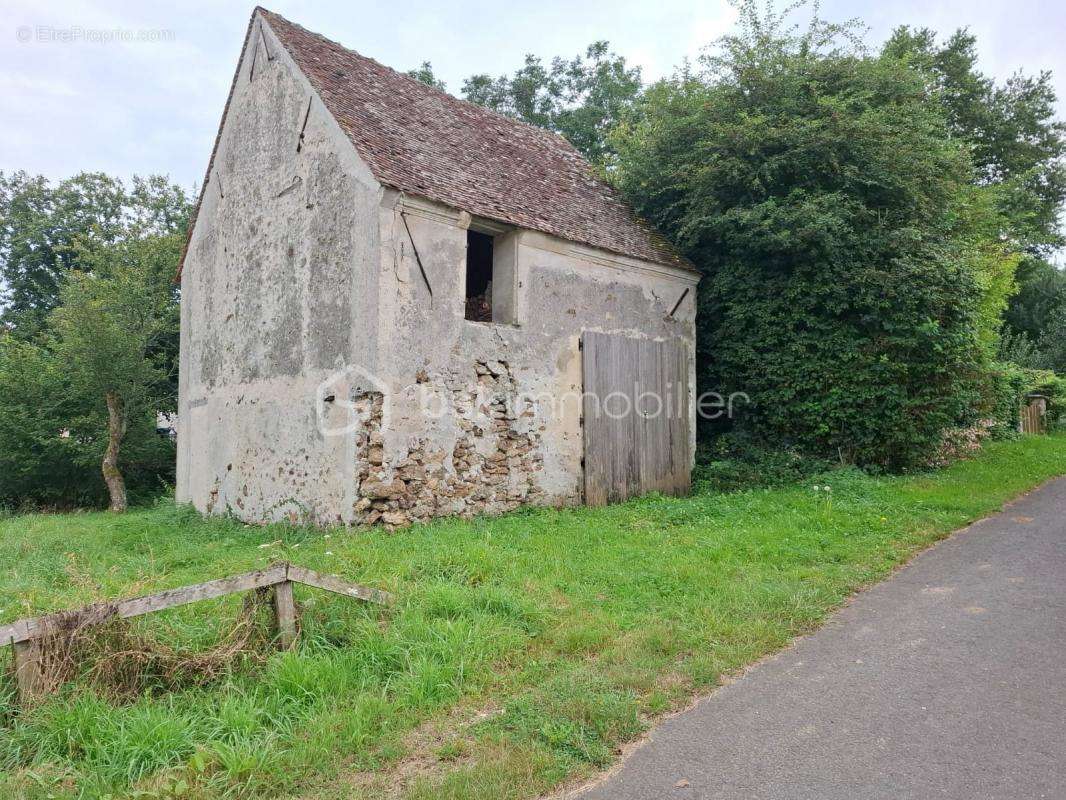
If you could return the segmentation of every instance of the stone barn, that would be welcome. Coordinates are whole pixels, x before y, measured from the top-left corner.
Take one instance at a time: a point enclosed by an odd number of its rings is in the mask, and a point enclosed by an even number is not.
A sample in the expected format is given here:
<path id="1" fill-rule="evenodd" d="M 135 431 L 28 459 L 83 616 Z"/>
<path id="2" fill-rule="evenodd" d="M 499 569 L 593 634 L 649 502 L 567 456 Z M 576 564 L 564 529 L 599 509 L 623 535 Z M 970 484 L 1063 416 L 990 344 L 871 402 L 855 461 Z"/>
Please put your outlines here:
<path id="1" fill-rule="evenodd" d="M 632 212 L 563 138 L 449 96 L 260 8 L 252 15 L 179 272 L 182 299 L 177 497 L 206 513 L 231 513 L 244 520 L 404 524 L 441 515 L 497 513 L 525 504 L 605 503 L 648 491 L 686 491 L 694 450 L 693 356 L 696 271 Z"/>

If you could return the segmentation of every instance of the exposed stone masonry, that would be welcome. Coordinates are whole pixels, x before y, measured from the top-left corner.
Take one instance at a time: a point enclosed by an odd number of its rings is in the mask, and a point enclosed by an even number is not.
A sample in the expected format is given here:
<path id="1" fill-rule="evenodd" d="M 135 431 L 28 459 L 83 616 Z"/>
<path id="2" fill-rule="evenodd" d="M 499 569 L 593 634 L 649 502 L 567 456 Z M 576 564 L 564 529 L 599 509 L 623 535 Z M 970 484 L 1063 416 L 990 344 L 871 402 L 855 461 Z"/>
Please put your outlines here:
<path id="1" fill-rule="evenodd" d="M 406 454 L 388 463 L 382 426 L 383 402 L 379 394 L 369 403 L 367 427 L 357 440 L 357 459 L 361 466 L 354 520 L 369 524 L 381 523 L 393 527 L 444 515 L 470 516 L 481 513 L 500 513 L 543 499 L 536 476 L 544 468 L 540 445 L 544 425 L 531 404 L 521 407 L 512 370 L 505 361 L 474 361 L 472 375 L 469 368 L 432 376 L 420 371 L 416 382 L 439 391 L 452 402 L 450 412 L 443 419 L 456 423 L 459 433 L 450 451 L 436 447 L 417 436 L 407 443 Z"/>

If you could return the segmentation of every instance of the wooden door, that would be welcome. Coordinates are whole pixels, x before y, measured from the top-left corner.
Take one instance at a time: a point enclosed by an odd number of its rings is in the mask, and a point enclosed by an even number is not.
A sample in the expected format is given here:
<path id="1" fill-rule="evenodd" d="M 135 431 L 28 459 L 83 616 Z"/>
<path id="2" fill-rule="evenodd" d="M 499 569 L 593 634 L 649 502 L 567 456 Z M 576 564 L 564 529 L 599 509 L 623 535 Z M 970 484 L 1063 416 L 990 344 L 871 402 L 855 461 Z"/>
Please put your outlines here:
<path id="1" fill-rule="evenodd" d="M 660 342 L 586 331 L 582 338 L 585 502 L 589 505 L 604 505 L 654 491 L 677 495 L 690 489 L 691 437 L 688 348 L 680 341 Z"/>

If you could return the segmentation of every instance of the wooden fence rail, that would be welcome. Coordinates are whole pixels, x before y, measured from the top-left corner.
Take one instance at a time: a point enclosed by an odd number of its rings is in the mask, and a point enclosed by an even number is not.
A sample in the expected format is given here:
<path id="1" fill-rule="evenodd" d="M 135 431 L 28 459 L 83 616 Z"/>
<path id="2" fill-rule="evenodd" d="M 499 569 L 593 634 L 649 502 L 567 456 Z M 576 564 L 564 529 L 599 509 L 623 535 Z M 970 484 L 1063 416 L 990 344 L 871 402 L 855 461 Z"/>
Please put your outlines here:
<path id="1" fill-rule="evenodd" d="M 296 613 L 291 584 L 298 583 L 364 601 L 385 605 L 394 601 L 389 593 L 346 581 L 341 578 L 283 562 L 263 569 L 143 596 L 115 601 L 94 603 L 84 607 L 20 620 L 0 627 L 0 646 L 13 645 L 15 674 L 20 700 L 24 702 L 36 696 L 39 686 L 40 639 L 62 629 L 63 623 L 75 615 L 84 623 L 96 625 L 115 619 L 124 619 L 244 591 L 272 589 L 279 643 L 287 649 L 294 643 L 296 635 Z"/>

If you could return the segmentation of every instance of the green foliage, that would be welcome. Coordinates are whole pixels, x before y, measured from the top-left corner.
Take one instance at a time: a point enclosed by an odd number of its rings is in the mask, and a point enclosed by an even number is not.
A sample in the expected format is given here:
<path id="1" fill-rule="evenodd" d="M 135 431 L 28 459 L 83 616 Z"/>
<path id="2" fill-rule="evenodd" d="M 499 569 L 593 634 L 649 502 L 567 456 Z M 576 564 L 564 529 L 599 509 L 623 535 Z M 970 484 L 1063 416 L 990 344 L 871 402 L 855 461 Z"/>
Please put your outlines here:
<path id="1" fill-rule="evenodd" d="M 41 176 L 31 176 L 24 172 L 16 172 L 8 176 L 0 172 L 0 277 L 5 287 L 0 301 L 3 322 L 31 333 L 36 332 L 46 315 L 58 302 L 59 285 L 76 260 L 75 242 L 91 240 L 106 242 L 115 240 L 120 234 L 125 197 L 122 187 L 111 177 L 98 173 L 81 173 L 53 187 Z"/>
<path id="2" fill-rule="evenodd" d="M 511 76 L 504 75 L 494 78 L 486 74 L 473 75 L 464 82 L 462 93 L 467 100 L 561 134 L 593 163 L 602 165 L 611 161 L 613 154 L 608 135 L 627 109 L 631 108 L 642 89 L 640 67 L 629 67 L 624 58 L 611 52 L 606 40 L 590 44 L 584 53 L 569 60 L 555 57 L 547 67 L 537 56 L 527 54 L 524 65 Z"/>
<path id="3" fill-rule="evenodd" d="M 8 329 L 0 335 L 0 505 L 74 506 L 99 504 L 105 495 L 100 465 L 107 448 L 109 419 L 104 397 L 111 392 L 122 399 L 124 432 L 119 464 L 135 500 L 159 493 L 173 474 L 174 445 L 155 433 L 156 413 L 175 408 L 178 327 L 177 291 L 173 281 L 190 207 L 184 192 L 161 177 L 135 178 L 130 186 L 102 175 L 82 174 L 51 188 L 45 180 L 18 173 L 6 180 L 0 176 L 0 272 L 8 286 L 2 314 Z"/>
<path id="4" fill-rule="evenodd" d="M 132 229 L 147 233 L 165 234 L 185 228 L 190 206 L 184 191 L 162 177 L 134 178 L 131 186 L 102 173 L 80 173 L 53 186 L 44 178 L 17 171 L 9 176 L 0 173 L 0 304 L 0 323 L 10 326 L 24 339 L 38 334 L 48 313 L 58 304 L 60 287 L 71 270 L 89 268 L 81 259 L 82 254 L 117 243 Z"/>
<path id="5" fill-rule="evenodd" d="M 1026 382 L 1025 393 L 1045 396 L 1048 402 L 1047 409 L 1047 420 L 1049 428 L 1057 427 L 1066 416 L 1066 379 L 1049 370 L 1026 370 Z"/>
<path id="6" fill-rule="evenodd" d="M 176 341 L 179 321 L 176 293 L 172 279 L 182 246 L 181 234 L 136 233 L 115 244 L 99 247 L 84 255 L 84 261 L 92 267 L 92 272 L 73 271 L 67 278 L 60 294 L 60 304 L 52 313 L 49 326 L 54 354 L 67 374 L 71 390 L 79 396 L 92 399 L 107 411 L 107 443 L 102 461 L 103 476 L 108 488 L 112 511 L 125 511 L 128 501 L 119 461 L 131 419 L 174 408 L 173 394 L 175 359 L 169 356 L 166 344 Z"/>
<path id="7" fill-rule="evenodd" d="M 107 500 L 107 492 L 99 469 L 106 442 L 107 417 L 101 404 L 73 389 L 69 375 L 51 349 L 0 333 L 0 508 L 42 507 L 47 508 L 97 507 Z M 131 416 L 121 464 L 133 502 L 142 502 L 159 494 L 174 477 L 174 443 L 156 433 L 156 412 L 143 409 Z"/>
<path id="8" fill-rule="evenodd" d="M 1001 438 L 1013 436 L 1017 433 L 1021 409 L 1029 382 L 1026 370 L 1010 362 L 996 364 L 988 371 L 985 389 L 985 407 L 989 409 L 988 416 L 994 423 L 990 433 Z"/>
<path id="9" fill-rule="evenodd" d="M 0 622 L 104 599 L 162 590 L 288 560 L 395 592 L 400 602 L 387 610 L 297 586 L 303 628 L 295 651 L 271 654 L 262 668 L 238 668 L 208 687 L 144 695 L 126 704 L 114 703 L 80 682 L 32 710 L 13 708 L 9 674 L 0 675 L 0 797 L 100 800 L 105 796 L 231 798 L 351 796 L 354 770 L 367 797 L 386 796 L 407 778 L 423 773 L 415 798 L 531 798 L 606 764 L 656 716 L 688 704 L 693 696 L 813 628 L 854 591 L 888 574 L 909 555 L 1066 468 L 1066 436 L 989 443 L 981 454 L 941 472 L 908 477 L 874 477 L 843 469 L 790 486 L 726 494 L 704 491 L 687 498 L 649 497 L 606 508 L 543 509 L 479 520 L 441 520 L 397 532 L 245 525 L 164 504 L 123 514 L 30 515 L 0 519 Z M 150 615 L 137 621 L 137 632 L 183 649 L 215 645 L 241 610 L 237 595 Z"/>
<path id="10" fill-rule="evenodd" d="M 903 59 L 931 77 L 947 112 L 951 134 L 970 143 L 981 184 L 998 187 L 999 205 L 1014 237 L 1026 248 L 1041 254 L 1064 243 L 1058 219 L 1066 194 L 1066 124 L 1056 119 L 1056 96 L 1049 71 L 1034 77 L 1017 72 L 1000 86 L 977 70 L 978 53 L 975 35 L 961 28 L 940 45 L 933 30 L 898 27 L 883 48 L 885 56 Z"/>
<path id="11" fill-rule="evenodd" d="M 1066 196 L 1066 124 L 1056 119 L 1056 97 L 1049 71 L 1034 77 L 1016 73 L 1000 86 L 977 69 L 977 39 L 967 30 L 959 30 L 941 44 L 930 29 L 897 28 L 883 49 L 887 56 L 900 58 L 930 76 L 947 111 L 951 134 L 969 143 L 981 186 L 993 195 L 1005 235 L 1025 254 L 1016 276 L 1020 291 L 1011 300 L 1006 318 L 1008 334 L 1027 336 L 1039 352 L 1021 354 L 1027 363 L 1055 364 L 1054 350 L 1066 350 L 1060 330 L 1050 330 L 1058 310 L 1066 306 L 1066 277 L 1046 259 L 1065 242 L 1059 219 Z M 1012 346 L 1025 349 L 1016 338 Z"/>
<path id="12" fill-rule="evenodd" d="M 1036 343 L 1036 348 L 1040 355 L 1040 366 L 1051 369 L 1059 373 L 1066 374 L 1066 307 L 1063 307 L 1050 316 L 1048 322 Z"/>
<path id="13" fill-rule="evenodd" d="M 769 446 L 747 433 L 739 432 L 728 432 L 715 437 L 711 443 L 702 445 L 698 448 L 695 468 L 692 476 L 693 482 L 700 490 L 726 492 L 751 488 L 787 485 L 833 469 L 835 465 L 827 459 L 807 457 L 793 450 Z"/>
<path id="14" fill-rule="evenodd" d="M 82 452 L 80 437 L 68 428 L 69 415 L 66 407 L 70 399 L 63 385 L 62 374 L 55 363 L 42 348 L 20 340 L 9 334 L 0 334 L 0 506 L 16 507 L 28 501 L 46 505 L 89 502 L 95 499 L 94 485 L 83 486 Z"/>
<path id="15" fill-rule="evenodd" d="M 1020 264 L 1016 275 L 1020 290 L 1011 300 L 1005 319 L 1008 326 L 1013 332 L 1024 334 L 1032 341 L 1037 341 L 1050 326 L 1053 320 L 1061 311 L 1066 310 L 1066 273 L 1040 258 L 1027 258 Z"/>
<path id="16" fill-rule="evenodd" d="M 1003 317 L 1011 298 L 1017 293 L 1016 272 L 1023 257 L 1013 244 L 1004 240 L 1002 234 L 1005 223 L 996 206 L 997 189 L 985 186 L 959 190 L 959 200 L 952 212 L 959 214 L 959 223 L 955 231 L 956 257 L 961 263 L 968 264 L 973 272 L 979 293 L 976 309 L 976 320 L 978 342 L 986 359 L 994 359 L 998 353 L 1003 326 Z"/>
<path id="17" fill-rule="evenodd" d="M 1017 271 L 1018 292 L 1011 300 L 1006 313 L 1000 355 L 1003 360 L 1009 360 L 1027 367 L 1052 369 L 1066 373 L 1066 274 L 1042 259 L 1026 258 Z"/>
<path id="18" fill-rule="evenodd" d="M 102 402 L 108 392 L 118 393 L 131 413 L 150 407 L 159 411 L 174 410 L 174 398 L 167 395 L 176 361 L 165 352 L 163 344 L 174 337 L 178 326 L 177 294 L 173 278 L 184 240 L 181 233 L 162 234 L 135 234 L 115 244 L 84 251 L 81 258 L 90 270 L 70 272 L 60 293 L 60 306 L 53 312 L 49 329 L 54 337 L 53 349 L 67 371 L 74 391 Z"/>
<path id="19" fill-rule="evenodd" d="M 1057 426 L 1066 413 L 1066 379 L 1059 377 L 1052 370 L 1027 368 L 1008 362 L 993 364 L 986 386 L 986 407 L 990 409 L 988 416 L 995 422 L 991 433 L 1002 438 L 1014 436 L 1018 429 L 1020 413 L 1030 394 L 1044 395 L 1048 401 L 1047 413 L 1049 427 Z"/>
<path id="20" fill-rule="evenodd" d="M 938 445 L 942 431 L 972 418 L 984 354 L 994 348 L 995 317 L 1010 289 L 1011 254 L 987 241 L 990 202 L 972 187 L 973 173 L 964 147 L 949 136 L 944 112 L 931 98 L 927 78 L 898 59 L 864 56 L 849 44 L 849 30 L 815 22 L 807 32 L 783 30 L 780 19 L 761 20 L 751 4 L 743 4 L 744 35 L 724 39 L 716 55 L 705 57 L 701 73 L 683 72 L 648 89 L 638 117 L 618 130 L 618 184 L 640 211 L 674 239 L 702 270 L 698 321 L 698 379 L 702 391 L 744 392 L 753 400 L 735 426 L 764 442 L 816 458 L 895 469 L 920 465 Z"/>
<path id="21" fill-rule="evenodd" d="M 431 62 L 425 61 L 417 68 L 409 70 L 405 74 L 425 84 L 443 91 L 447 89 L 445 82 L 439 79 L 435 76 Z"/>
<path id="22" fill-rule="evenodd" d="M 1022 367 L 1039 368 L 1043 363 L 1043 355 L 1036 345 L 1027 334 L 1015 332 L 1006 325 L 1001 332 L 997 355 L 1000 362 L 1010 362 Z"/>

